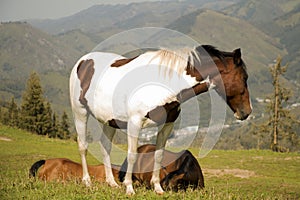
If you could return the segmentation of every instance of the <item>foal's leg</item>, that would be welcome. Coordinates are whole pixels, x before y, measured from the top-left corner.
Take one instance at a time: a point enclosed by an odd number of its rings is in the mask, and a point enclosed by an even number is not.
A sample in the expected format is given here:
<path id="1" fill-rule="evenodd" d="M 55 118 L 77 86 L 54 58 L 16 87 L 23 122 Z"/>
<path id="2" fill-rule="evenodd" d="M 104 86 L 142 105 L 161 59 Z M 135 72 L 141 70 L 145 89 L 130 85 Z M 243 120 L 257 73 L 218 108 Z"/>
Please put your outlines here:
<path id="1" fill-rule="evenodd" d="M 77 141 L 81 158 L 82 163 L 83 175 L 82 181 L 84 182 L 86 186 L 90 186 L 91 184 L 90 176 L 89 176 L 87 164 L 86 157 L 87 152 L 88 144 L 86 140 L 86 134 L 87 122 L 88 114 L 86 110 L 84 109 L 80 109 L 76 112 L 72 112 L 74 113 L 74 120 L 77 133 L 78 137 L 77 136 Z"/>
<path id="2" fill-rule="evenodd" d="M 103 125 L 103 132 L 100 143 L 102 155 L 103 157 L 103 161 L 105 169 L 106 181 L 111 187 L 119 187 L 119 186 L 115 181 L 112 171 L 110 158 L 110 154 L 112 145 L 112 140 L 115 134 L 116 130 L 113 128 L 107 125 Z"/>
<path id="3" fill-rule="evenodd" d="M 154 189 L 157 194 L 163 194 L 164 192 L 160 184 L 160 172 L 161 164 L 163 156 L 163 152 L 166 144 L 167 139 L 173 129 L 174 125 L 174 123 L 166 123 L 158 133 L 157 138 L 155 155 L 154 156 L 154 168 L 151 180 L 151 182 L 154 186 Z"/>
<path id="4" fill-rule="evenodd" d="M 142 122 L 140 117 L 132 117 L 128 122 L 127 132 L 128 142 L 128 147 L 127 164 L 128 162 L 127 170 L 124 182 L 124 184 L 126 187 L 126 193 L 127 195 L 131 195 L 135 194 L 132 184 L 132 176 L 134 164 L 136 161 L 137 157 L 137 153 L 138 137 Z"/>

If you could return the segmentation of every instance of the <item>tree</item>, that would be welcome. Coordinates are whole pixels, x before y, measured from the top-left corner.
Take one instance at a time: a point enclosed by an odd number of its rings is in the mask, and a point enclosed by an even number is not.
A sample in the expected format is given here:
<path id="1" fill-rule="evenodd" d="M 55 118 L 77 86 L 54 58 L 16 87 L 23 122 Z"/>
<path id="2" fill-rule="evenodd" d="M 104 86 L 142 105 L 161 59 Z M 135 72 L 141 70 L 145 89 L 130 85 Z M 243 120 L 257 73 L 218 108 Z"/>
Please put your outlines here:
<path id="1" fill-rule="evenodd" d="M 43 132 L 42 128 L 43 124 L 43 118 L 45 110 L 43 92 L 38 74 L 36 72 L 32 72 L 28 80 L 26 85 L 26 89 L 22 97 L 21 110 L 21 128 L 38 134 L 42 134 Z"/>
<path id="2" fill-rule="evenodd" d="M 0 122 L 5 125 L 8 125 L 9 121 L 9 115 L 8 111 L 9 103 L 5 101 L 1 100 L 0 105 Z"/>
<path id="3" fill-rule="evenodd" d="M 44 104 L 44 110 L 41 121 L 42 123 L 42 127 L 41 125 L 42 130 L 41 133 L 42 135 L 46 135 L 50 136 L 52 134 L 53 130 L 52 112 L 51 106 L 49 102 L 50 101 L 46 101 Z"/>
<path id="4" fill-rule="evenodd" d="M 280 77 L 286 72 L 287 66 L 281 66 L 281 59 L 282 58 L 278 57 L 276 63 L 270 70 L 272 77 L 273 82 L 272 83 L 274 88 L 273 93 L 270 97 L 270 101 L 267 106 L 267 113 L 269 113 L 269 119 L 263 124 L 258 127 L 254 133 L 258 135 L 262 132 L 263 133 L 270 133 L 272 139 L 270 147 L 274 151 L 285 151 L 289 149 L 286 147 L 295 148 L 298 144 L 298 140 L 297 135 L 293 128 L 298 121 L 294 117 L 287 108 L 288 101 L 291 96 L 291 91 L 283 86 L 282 80 L 280 82 Z M 281 143 L 279 146 L 279 142 Z"/>
<path id="5" fill-rule="evenodd" d="M 66 112 L 64 110 L 61 120 L 61 124 L 60 122 L 58 137 L 62 139 L 69 139 L 70 137 L 70 133 L 69 128 L 70 128 L 68 116 Z"/>
<path id="6" fill-rule="evenodd" d="M 55 111 L 52 116 L 52 131 L 50 135 L 49 136 L 49 137 L 56 138 L 57 136 L 57 134 L 59 130 L 59 126 L 57 122 L 56 115 Z"/>
<path id="7" fill-rule="evenodd" d="M 13 96 L 9 105 L 8 112 L 8 122 L 7 122 L 9 126 L 16 127 L 18 127 L 19 123 L 19 111 L 18 106 L 15 102 L 14 98 Z"/>

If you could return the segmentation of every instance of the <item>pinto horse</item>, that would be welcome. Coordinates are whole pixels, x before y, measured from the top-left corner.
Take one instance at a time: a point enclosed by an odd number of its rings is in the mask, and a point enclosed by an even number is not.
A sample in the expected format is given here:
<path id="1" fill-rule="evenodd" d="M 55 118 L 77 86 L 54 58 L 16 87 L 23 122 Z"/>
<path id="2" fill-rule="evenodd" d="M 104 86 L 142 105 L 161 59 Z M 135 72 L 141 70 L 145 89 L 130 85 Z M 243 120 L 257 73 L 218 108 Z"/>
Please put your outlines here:
<path id="1" fill-rule="evenodd" d="M 162 161 L 162 167 L 160 170 L 160 182 L 163 189 L 170 189 L 176 191 L 180 189 L 186 190 L 189 186 L 194 189 L 199 188 L 204 188 L 204 180 L 201 168 L 196 158 L 192 155 L 190 151 L 186 150 L 176 153 L 166 150 L 165 149 L 164 154 Z M 133 180 L 146 185 L 149 189 L 151 184 L 150 184 L 154 162 L 154 154 L 156 149 L 156 145 L 146 144 L 148 145 L 143 145 L 138 148 L 138 154 L 137 159 L 134 166 L 133 173 Z M 127 168 L 127 160 L 126 158 L 120 169 L 119 176 L 119 180 L 123 183 Z"/>
<path id="2" fill-rule="evenodd" d="M 173 129 L 175 121 L 180 113 L 180 104 L 197 95 L 207 91 L 213 87 L 225 100 L 237 119 L 242 120 L 246 119 L 252 111 L 247 84 L 248 77 L 245 65 L 241 57 L 240 48 L 230 52 L 220 51 L 209 45 L 202 45 L 193 49 L 176 51 L 164 49 L 146 52 L 134 58 L 129 59 L 113 53 L 95 52 L 89 53 L 78 60 L 71 73 L 70 80 L 70 96 L 75 125 L 78 136 L 78 144 L 82 162 L 83 172 L 83 181 L 86 185 L 90 185 L 90 178 L 87 167 L 86 156 L 88 145 L 86 138 L 88 117 L 93 115 L 103 126 L 103 136 L 100 143 L 106 175 L 106 182 L 113 187 L 119 187 L 115 181 L 112 172 L 110 158 L 111 144 L 116 128 L 127 129 L 128 145 L 128 152 L 127 159 L 128 165 L 124 183 L 128 195 L 134 194 L 132 183 L 132 175 L 134 164 L 137 158 L 137 152 L 138 136 L 141 129 L 151 126 L 159 126 L 154 157 L 154 167 L 151 182 L 157 195 L 164 192 L 160 184 L 160 179 L 159 175 L 164 148 L 168 137 Z M 203 82 L 209 78 L 209 83 Z M 206 62 L 210 59 L 214 62 Z"/>

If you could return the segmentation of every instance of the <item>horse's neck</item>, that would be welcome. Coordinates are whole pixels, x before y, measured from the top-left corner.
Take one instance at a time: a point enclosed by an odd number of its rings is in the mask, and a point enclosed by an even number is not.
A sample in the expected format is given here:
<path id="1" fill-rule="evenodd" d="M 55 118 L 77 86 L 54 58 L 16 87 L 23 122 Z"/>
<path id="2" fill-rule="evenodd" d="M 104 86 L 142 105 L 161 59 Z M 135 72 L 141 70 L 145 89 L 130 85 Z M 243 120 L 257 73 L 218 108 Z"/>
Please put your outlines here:
<path id="1" fill-rule="evenodd" d="M 200 65 L 196 65 L 193 70 L 195 71 L 193 75 L 196 77 L 197 81 L 201 82 L 202 81 L 208 78 L 211 79 L 212 79 L 218 75 L 219 75 L 226 69 L 224 61 L 222 61 L 218 58 L 213 58 L 213 59 L 209 61 L 206 63 L 201 63 Z"/>

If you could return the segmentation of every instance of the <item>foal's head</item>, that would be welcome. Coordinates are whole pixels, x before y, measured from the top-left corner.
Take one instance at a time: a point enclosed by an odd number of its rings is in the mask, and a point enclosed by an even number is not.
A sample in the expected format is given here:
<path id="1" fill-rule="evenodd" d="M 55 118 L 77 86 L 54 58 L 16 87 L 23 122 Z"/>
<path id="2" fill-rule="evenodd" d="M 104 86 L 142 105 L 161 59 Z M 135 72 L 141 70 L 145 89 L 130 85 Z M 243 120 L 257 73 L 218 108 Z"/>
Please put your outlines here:
<path id="1" fill-rule="evenodd" d="M 235 117 L 240 120 L 245 120 L 249 116 L 252 111 L 252 108 L 248 88 L 247 83 L 248 75 L 246 70 L 246 66 L 241 57 L 241 53 L 240 49 L 237 49 L 232 52 L 223 52 L 218 50 L 211 46 L 202 46 L 212 58 L 218 69 L 220 75 L 212 76 L 212 80 L 216 87 L 216 91 L 226 100 L 227 104 L 231 109 L 234 113 Z"/>

